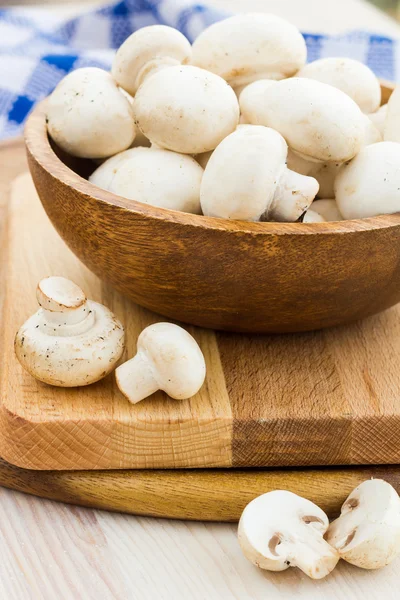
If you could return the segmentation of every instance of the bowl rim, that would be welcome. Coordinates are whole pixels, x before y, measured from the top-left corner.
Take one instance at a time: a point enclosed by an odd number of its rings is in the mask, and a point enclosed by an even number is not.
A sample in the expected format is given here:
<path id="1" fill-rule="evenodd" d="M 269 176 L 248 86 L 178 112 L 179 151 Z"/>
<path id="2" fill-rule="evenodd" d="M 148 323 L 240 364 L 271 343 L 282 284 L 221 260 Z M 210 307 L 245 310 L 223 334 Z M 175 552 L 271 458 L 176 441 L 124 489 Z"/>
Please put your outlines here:
<path id="1" fill-rule="evenodd" d="M 24 137 L 26 148 L 31 155 L 50 176 L 60 181 L 63 185 L 76 190 L 85 196 L 105 204 L 115 206 L 125 211 L 140 216 L 186 226 L 198 227 L 206 230 L 223 231 L 227 233 L 244 233 L 254 235 L 292 235 L 341 234 L 351 233 L 396 227 L 400 225 L 400 213 L 389 214 L 366 218 L 331 222 L 303 223 L 253 222 L 223 219 L 187 213 L 156 207 L 122 197 L 98 187 L 82 177 L 62 162 L 51 147 L 46 126 L 46 99 L 36 105 L 26 121 L 24 132 Z M 384 86 L 390 86 L 385 82 Z"/>

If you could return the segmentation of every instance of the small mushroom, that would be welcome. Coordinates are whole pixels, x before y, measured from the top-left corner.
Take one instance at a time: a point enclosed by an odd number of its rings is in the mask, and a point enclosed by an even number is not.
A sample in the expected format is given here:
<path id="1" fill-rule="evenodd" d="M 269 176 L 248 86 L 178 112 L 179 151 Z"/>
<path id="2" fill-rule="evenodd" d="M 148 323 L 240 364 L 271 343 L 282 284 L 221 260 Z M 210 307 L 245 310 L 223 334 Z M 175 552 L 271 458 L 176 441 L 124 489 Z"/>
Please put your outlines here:
<path id="1" fill-rule="evenodd" d="M 368 114 L 368 117 L 372 123 L 376 128 L 379 132 L 381 136 L 381 141 L 383 140 L 385 123 L 386 121 L 388 107 L 387 103 L 379 108 L 376 112 Z"/>
<path id="2" fill-rule="evenodd" d="M 164 68 L 177 65 L 186 64 L 190 62 L 192 51 L 190 43 L 184 35 L 172 27 L 161 25 L 153 25 L 139 29 L 127 38 L 117 51 L 112 66 L 112 75 L 117 83 L 133 97 L 136 93 L 139 87 L 147 77 Z"/>
<path id="3" fill-rule="evenodd" d="M 289 148 L 287 158 L 287 167 L 292 170 L 303 175 L 315 178 L 319 184 L 318 196 L 324 198 L 334 198 L 334 182 L 342 163 L 336 162 L 326 162 L 324 163 L 307 160 L 295 153 Z"/>
<path id="4" fill-rule="evenodd" d="M 141 147 L 128 150 L 109 159 L 94 171 L 88 180 L 96 185 L 126 198 L 154 206 L 190 213 L 200 214 L 200 187 L 203 174 L 203 170 L 196 160 L 189 156 L 154 147 L 148 148 Z"/>
<path id="5" fill-rule="evenodd" d="M 140 130 L 154 144 L 173 151 L 188 154 L 198 154 L 212 150 L 230 133 L 237 127 L 239 119 L 239 107 L 237 98 L 231 87 L 221 78 L 214 74 L 193 66 L 176 66 L 156 72 L 142 84 L 135 97 L 134 106 L 135 120 Z"/>
<path id="6" fill-rule="evenodd" d="M 163 390 L 171 397 L 177 400 L 187 399 L 195 395 L 203 385 L 206 373 L 206 367 L 203 354 L 194 338 L 184 329 L 172 323 L 160 322 L 149 326 L 142 331 L 137 342 L 137 355 L 120 366 L 115 372 L 117 384 L 120 390 L 130 402 L 135 404 L 146 398 L 158 390 Z"/>
<path id="7" fill-rule="evenodd" d="M 384 141 L 400 142 L 400 86 L 397 86 L 391 95 L 387 104 L 387 112 L 384 127 L 384 135 L 383 137 Z"/>
<path id="8" fill-rule="evenodd" d="M 311 207 L 311 211 L 321 216 L 325 221 L 329 222 L 342 221 L 343 218 L 334 199 L 318 199 L 312 203 Z"/>
<path id="9" fill-rule="evenodd" d="M 326 535 L 327 542 L 337 550 L 341 558 L 350 563 L 364 569 L 378 569 L 390 563 L 400 552 L 400 499 L 394 488 L 388 483 L 379 479 L 371 479 L 363 483 L 353 490 L 344 503 L 339 518 L 332 522 Z"/>
<path id="10" fill-rule="evenodd" d="M 238 535 L 240 545 L 244 554 L 252 563 L 261 568 L 272 571 L 282 571 L 290 567 L 297 567 L 310 577 L 314 579 L 321 579 L 330 573 L 336 565 L 339 559 L 339 553 L 327 543 L 323 537 L 329 525 L 328 516 L 317 506 L 308 500 L 288 491 L 277 490 L 262 495 L 256 498 L 247 505 L 242 514 L 239 522 Z"/>
<path id="11" fill-rule="evenodd" d="M 365 137 L 365 116 L 355 102 L 342 91 L 327 84 L 309 79 L 296 77 L 272 83 L 260 81 L 247 86 L 240 95 L 240 110 L 249 123 L 270 127 L 278 131 L 286 140 L 290 148 L 305 159 L 318 162 L 345 162 L 356 155 L 364 143 Z"/>
<path id="12" fill-rule="evenodd" d="M 15 343 L 15 352 L 20 363 L 33 377 L 47 384 L 62 387 L 86 386 L 99 380 L 112 371 L 122 354 L 124 347 L 124 328 L 108 308 L 87 298 L 81 288 L 71 281 L 62 277 L 49 277 L 40 281 L 37 288 L 37 301 L 41 308 L 25 322 L 16 334 Z"/>
<path id="13" fill-rule="evenodd" d="M 49 98 L 46 105 L 48 133 L 60 148 L 73 156 L 96 159 L 109 157 L 128 148 L 132 143 L 136 134 L 132 107 L 128 99 L 123 95 L 110 74 L 100 68 L 88 67 L 75 70 L 67 75 L 57 86 Z"/>
<path id="14" fill-rule="evenodd" d="M 335 196 L 339 210 L 345 219 L 355 219 L 395 213 L 400 211 L 400 144 L 393 142 L 381 142 L 364 147 L 356 157 L 346 165 L 342 166 L 335 180 Z"/>
<path id="15" fill-rule="evenodd" d="M 287 221 L 296 221 L 310 205 L 318 190 L 318 183 L 315 179 L 298 174 L 286 168 L 287 144 L 281 135 L 272 129 L 260 126 L 248 125 L 240 125 L 237 130 L 224 139 L 214 151 L 205 169 L 202 181 L 200 196 L 202 209 L 204 215 L 222 218 L 252 221 L 264 220 Z"/>
<path id="16" fill-rule="evenodd" d="M 381 90 L 379 81 L 371 69 L 360 61 L 344 57 L 336 58 L 329 57 L 313 61 L 302 67 L 296 76 L 315 80 L 328 84 L 340 90 L 352 98 L 364 113 L 372 113 L 379 109 L 381 98 Z"/>
<path id="17" fill-rule="evenodd" d="M 307 52 L 306 45 L 303 37 L 297 28 L 287 21 L 274 15 L 262 13 L 248 13 L 234 16 L 218 22 L 205 29 L 197 38 L 193 44 L 192 50 L 193 54 L 192 63 L 197 66 L 215 73 L 223 78 L 234 88 L 244 85 L 259 79 L 282 79 L 292 76 L 305 64 Z"/>
<path id="18" fill-rule="evenodd" d="M 302 221 L 304 223 L 308 223 L 325 222 L 326 220 L 323 216 L 314 210 L 310 209 L 308 209 L 304 214 Z M 313 208 L 314 206 L 314 201 L 312 204 Z"/>

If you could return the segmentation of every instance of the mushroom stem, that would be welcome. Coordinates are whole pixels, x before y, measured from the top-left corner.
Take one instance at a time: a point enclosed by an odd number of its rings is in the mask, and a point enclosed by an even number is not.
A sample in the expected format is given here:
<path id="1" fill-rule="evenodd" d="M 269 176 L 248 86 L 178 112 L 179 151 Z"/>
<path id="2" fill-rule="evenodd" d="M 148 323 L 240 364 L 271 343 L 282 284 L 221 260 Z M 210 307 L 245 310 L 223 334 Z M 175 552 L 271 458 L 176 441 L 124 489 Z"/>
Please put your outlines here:
<path id="1" fill-rule="evenodd" d="M 314 579 L 318 579 L 323 578 L 329 574 L 334 568 L 338 561 L 337 551 L 329 545 L 322 537 L 321 539 L 309 540 L 305 544 L 296 540 L 296 554 L 293 563 L 307 575 Z"/>
<path id="2" fill-rule="evenodd" d="M 118 387 L 124 395 L 131 403 L 135 404 L 156 392 L 160 387 L 153 374 L 153 370 L 151 365 L 144 353 L 139 351 L 135 357 L 121 365 L 116 371 L 116 379 Z"/>
<path id="3" fill-rule="evenodd" d="M 273 200 L 267 211 L 266 211 L 260 220 L 290 221 L 294 221 L 304 212 L 308 209 L 316 195 L 319 187 L 318 183 L 314 178 L 302 175 L 288 169 L 284 169 L 283 174 L 276 188 Z"/>

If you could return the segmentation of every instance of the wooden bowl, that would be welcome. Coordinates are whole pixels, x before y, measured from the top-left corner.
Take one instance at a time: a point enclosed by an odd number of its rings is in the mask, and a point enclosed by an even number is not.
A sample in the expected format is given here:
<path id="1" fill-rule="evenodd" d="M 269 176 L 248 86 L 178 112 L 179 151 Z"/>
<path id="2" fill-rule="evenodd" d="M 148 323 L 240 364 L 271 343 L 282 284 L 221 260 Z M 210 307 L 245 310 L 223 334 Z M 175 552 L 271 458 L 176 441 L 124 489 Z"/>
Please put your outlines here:
<path id="1" fill-rule="evenodd" d="M 25 136 L 30 170 L 43 206 L 56 229 L 75 254 L 96 274 L 135 302 L 166 317 L 204 327 L 244 332 L 291 332 L 312 330 L 350 322 L 384 310 L 400 300 L 400 214 L 334 223 L 256 223 L 228 221 L 157 208 L 123 198 L 98 188 L 83 178 L 95 168 L 92 162 L 68 157 L 51 145 L 47 136 L 44 104 L 37 107 L 27 122 Z M 383 85 L 383 97 L 386 102 L 393 86 Z"/>

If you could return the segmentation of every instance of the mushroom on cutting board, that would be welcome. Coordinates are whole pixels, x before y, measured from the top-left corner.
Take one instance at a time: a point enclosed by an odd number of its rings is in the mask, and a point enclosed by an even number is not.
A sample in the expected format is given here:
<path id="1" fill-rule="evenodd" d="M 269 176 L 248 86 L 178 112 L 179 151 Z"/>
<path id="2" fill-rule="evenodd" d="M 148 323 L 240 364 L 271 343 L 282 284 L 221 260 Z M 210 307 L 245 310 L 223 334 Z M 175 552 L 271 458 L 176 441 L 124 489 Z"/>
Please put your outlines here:
<path id="1" fill-rule="evenodd" d="M 252 563 L 261 568 L 272 571 L 283 571 L 290 567 L 297 567 L 310 577 L 316 579 L 323 578 L 333 570 L 339 559 L 339 553 L 325 541 L 323 536 L 329 525 L 328 517 L 318 506 L 308 500 L 288 491 L 277 490 L 259 496 L 249 503 L 244 510 L 239 521 L 238 534 L 239 543 L 244 554 Z"/>
<path id="2" fill-rule="evenodd" d="M 164 68 L 177 65 L 186 64 L 190 62 L 192 51 L 191 45 L 185 36 L 176 29 L 163 25 L 153 25 L 139 29 L 128 37 L 116 52 L 112 67 L 112 75 L 117 83 L 133 97 L 136 93 L 139 87 L 147 77 Z"/>
<path id="3" fill-rule="evenodd" d="M 136 124 L 145 136 L 154 144 L 173 151 L 188 154 L 198 154 L 212 150 L 237 127 L 239 120 L 239 105 L 234 91 L 223 79 L 216 75 L 194 66 L 175 66 L 157 72 L 143 82 L 137 93 L 134 102 L 134 111 Z"/>
<path id="4" fill-rule="evenodd" d="M 109 73 L 99 68 L 88 67 L 75 70 L 67 75 L 57 86 L 49 98 L 46 104 L 47 125 L 49 134 L 59 147 L 71 155 L 83 158 L 105 158 L 127 149 L 132 143 L 136 134 L 132 107 L 129 101 L 120 90 Z"/>
<path id="5" fill-rule="evenodd" d="M 312 203 L 310 210 L 315 213 L 319 214 L 326 221 L 331 222 L 338 221 L 342 221 L 343 218 L 334 199 L 318 199 Z"/>
<path id="6" fill-rule="evenodd" d="M 371 69 L 360 61 L 344 57 L 336 58 L 330 57 L 317 60 L 309 63 L 301 68 L 296 76 L 315 80 L 328 84 L 340 90 L 352 98 L 364 113 L 372 113 L 379 109 L 381 101 L 381 89 L 379 81 Z"/>
<path id="7" fill-rule="evenodd" d="M 172 323 L 160 322 L 149 326 L 143 330 L 137 340 L 137 355 L 117 368 L 115 373 L 117 385 L 126 398 L 132 403 L 137 403 L 159 390 L 163 390 L 172 398 L 178 400 L 188 399 L 196 394 L 204 383 L 206 372 L 205 360 L 200 348 L 194 338 L 184 329 Z"/>
<path id="8" fill-rule="evenodd" d="M 121 356 L 124 348 L 124 328 L 108 308 L 87 298 L 81 288 L 71 281 L 62 277 L 49 277 L 40 281 L 37 288 L 37 300 L 40 308 L 17 332 L 15 340 L 15 352 L 20 363 L 33 377 L 45 383 L 61 387 L 85 386 L 100 380 L 113 370 Z"/>
<path id="9" fill-rule="evenodd" d="M 339 518 L 332 522 L 326 535 L 327 542 L 337 550 L 341 558 L 352 564 L 365 569 L 378 569 L 390 563 L 400 552 L 400 499 L 394 488 L 388 483 L 379 479 L 372 479 L 364 482 L 351 493 L 343 504 Z"/>
<path id="10" fill-rule="evenodd" d="M 400 211 L 400 144 L 393 142 L 381 142 L 364 147 L 356 157 L 346 165 L 342 166 L 335 180 L 335 196 L 339 210 L 345 219 L 355 219 L 395 213 Z"/>
<path id="11" fill-rule="evenodd" d="M 227 18 L 212 25 L 203 31 L 197 38 L 193 44 L 192 51 L 192 64 L 217 74 L 223 78 L 234 88 L 245 85 L 259 79 L 282 79 L 292 76 L 305 64 L 307 52 L 305 41 L 298 29 L 287 21 L 274 15 L 262 13 L 248 13 Z"/>
<path id="12" fill-rule="evenodd" d="M 243 90 L 240 96 L 240 109 L 246 120 L 250 123 L 267 126 L 277 130 L 286 140 L 291 149 L 307 160 L 322 162 L 344 162 L 355 156 L 363 145 L 365 138 L 365 116 L 355 102 L 342 91 L 327 84 L 310 79 L 294 77 L 273 84 L 258 82 L 257 86 L 251 84 Z"/>
<path id="13" fill-rule="evenodd" d="M 200 187 L 203 174 L 203 170 L 196 160 L 189 156 L 154 147 L 150 148 L 139 147 L 130 149 L 107 160 L 89 177 L 89 181 L 123 197 L 154 206 L 190 213 L 200 214 Z"/>
<path id="14" fill-rule="evenodd" d="M 318 184 L 315 179 L 298 174 L 286 168 L 287 144 L 281 135 L 272 129 L 253 125 L 240 125 L 236 131 L 225 138 L 214 151 L 208 162 L 203 176 L 200 195 L 203 214 L 214 217 L 252 221 L 265 220 L 288 221 L 296 221 L 310 205 L 318 190 Z"/>

